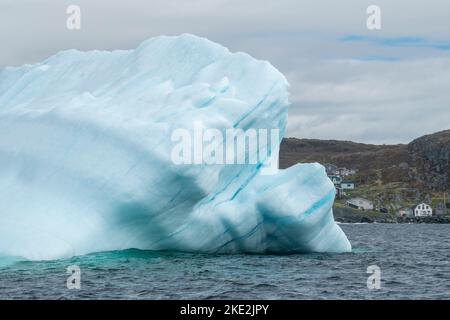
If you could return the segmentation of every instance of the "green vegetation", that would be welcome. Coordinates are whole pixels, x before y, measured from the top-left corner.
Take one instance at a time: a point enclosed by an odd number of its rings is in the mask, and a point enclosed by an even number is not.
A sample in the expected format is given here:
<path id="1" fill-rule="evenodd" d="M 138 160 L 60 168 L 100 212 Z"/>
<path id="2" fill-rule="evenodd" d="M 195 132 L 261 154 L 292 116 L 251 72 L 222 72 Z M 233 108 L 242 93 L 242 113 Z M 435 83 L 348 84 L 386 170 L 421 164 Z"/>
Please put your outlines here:
<path id="1" fill-rule="evenodd" d="M 394 216 L 399 208 L 410 207 L 424 202 L 430 204 L 435 211 L 439 204 L 444 202 L 445 195 L 450 192 L 450 130 L 448 130 L 419 138 L 408 144 L 390 145 L 376 145 L 358 143 L 347 141 L 286 138 L 282 142 L 280 150 L 280 167 L 285 168 L 298 163 L 317 162 L 323 164 L 332 164 L 339 168 L 356 169 L 357 174 L 342 178 L 356 183 L 356 190 L 344 190 L 345 194 L 342 200 L 337 200 L 336 205 L 337 209 L 345 205 L 346 200 L 353 197 L 359 197 L 371 200 L 377 211 L 382 209 Z"/>

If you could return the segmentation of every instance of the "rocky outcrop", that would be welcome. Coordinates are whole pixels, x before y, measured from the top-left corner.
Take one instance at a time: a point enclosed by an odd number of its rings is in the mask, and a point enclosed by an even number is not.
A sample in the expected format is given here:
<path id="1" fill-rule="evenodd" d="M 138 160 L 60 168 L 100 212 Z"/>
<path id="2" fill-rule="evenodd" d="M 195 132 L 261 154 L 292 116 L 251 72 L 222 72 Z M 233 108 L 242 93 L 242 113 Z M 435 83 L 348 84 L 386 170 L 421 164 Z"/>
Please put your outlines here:
<path id="1" fill-rule="evenodd" d="M 411 158 L 411 162 L 415 165 L 416 171 L 414 178 L 414 183 L 419 187 L 436 191 L 444 191 L 450 189 L 450 130 L 443 131 L 430 135 L 424 136 L 415 140 L 408 145 L 408 150 Z"/>

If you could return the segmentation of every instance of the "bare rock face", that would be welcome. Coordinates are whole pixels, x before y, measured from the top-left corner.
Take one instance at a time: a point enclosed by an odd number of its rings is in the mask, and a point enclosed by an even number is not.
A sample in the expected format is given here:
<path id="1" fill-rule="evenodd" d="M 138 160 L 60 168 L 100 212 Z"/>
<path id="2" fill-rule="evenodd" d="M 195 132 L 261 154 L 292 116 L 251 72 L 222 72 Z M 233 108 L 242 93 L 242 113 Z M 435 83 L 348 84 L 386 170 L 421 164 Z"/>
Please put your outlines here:
<path id="1" fill-rule="evenodd" d="M 446 130 L 431 135 L 427 135 L 413 141 L 408 145 L 411 161 L 415 165 L 416 169 L 415 179 L 417 184 L 421 185 L 427 189 L 438 191 L 448 190 L 450 187 L 450 130 Z"/>

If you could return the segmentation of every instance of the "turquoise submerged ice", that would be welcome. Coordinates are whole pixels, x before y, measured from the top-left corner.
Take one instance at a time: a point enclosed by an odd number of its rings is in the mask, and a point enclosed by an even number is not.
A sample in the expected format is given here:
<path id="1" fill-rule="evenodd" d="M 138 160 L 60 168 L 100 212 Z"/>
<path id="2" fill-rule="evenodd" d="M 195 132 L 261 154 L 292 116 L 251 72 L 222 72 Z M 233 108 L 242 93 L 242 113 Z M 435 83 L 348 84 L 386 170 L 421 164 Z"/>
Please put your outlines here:
<path id="1" fill-rule="evenodd" d="M 317 164 L 297 165 L 274 175 L 260 175 L 261 165 L 175 165 L 171 160 L 171 132 L 177 128 L 191 128 L 195 121 L 209 128 L 278 128 L 284 132 L 288 108 L 288 84 L 283 75 L 267 62 L 258 61 L 243 53 L 231 53 L 222 46 L 191 35 L 160 37 L 147 40 L 134 50 L 109 52 L 99 51 L 82 52 L 71 50 L 59 53 L 38 64 L 4 68 L 0 72 L 0 255 L 36 260 L 60 258 L 100 251 L 133 248 L 155 250 L 175 250 L 192 252 L 247 253 L 344 252 L 352 249 L 343 231 L 335 224 L 332 213 L 335 190 L 323 167 Z"/>

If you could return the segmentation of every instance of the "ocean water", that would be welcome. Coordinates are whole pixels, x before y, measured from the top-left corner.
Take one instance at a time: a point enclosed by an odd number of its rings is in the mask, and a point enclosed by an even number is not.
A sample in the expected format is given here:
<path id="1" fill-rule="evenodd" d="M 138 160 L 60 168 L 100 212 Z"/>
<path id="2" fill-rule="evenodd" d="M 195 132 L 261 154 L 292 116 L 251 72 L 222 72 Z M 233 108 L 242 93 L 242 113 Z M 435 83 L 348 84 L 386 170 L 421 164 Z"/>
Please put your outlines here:
<path id="1" fill-rule="evenodd" d="M 352 253 L 344 254 L 249 255 L 213 255 L 133 250 L 98 253 L 64 260 L 40 262 L 8 261 L 0 258 L 0 299 L 7 299 L 185 299 L 450 299 L 450 225 L 428 224 L 341 224 L 354 248 Z M 367 266 L 377 265 L 381 271 L 381 289 L 371 291 L 367 286 Z M 69 275 L 66 270 L 69 265 L 78 265 L 81 270 L 81 289 L 67 289 L 66 282 Z"/>

